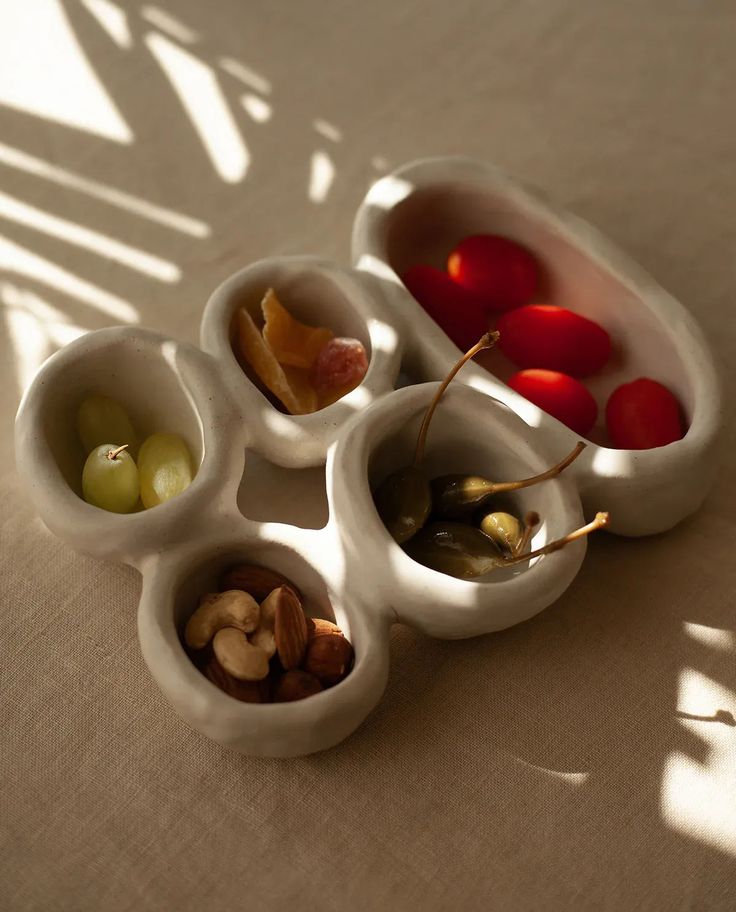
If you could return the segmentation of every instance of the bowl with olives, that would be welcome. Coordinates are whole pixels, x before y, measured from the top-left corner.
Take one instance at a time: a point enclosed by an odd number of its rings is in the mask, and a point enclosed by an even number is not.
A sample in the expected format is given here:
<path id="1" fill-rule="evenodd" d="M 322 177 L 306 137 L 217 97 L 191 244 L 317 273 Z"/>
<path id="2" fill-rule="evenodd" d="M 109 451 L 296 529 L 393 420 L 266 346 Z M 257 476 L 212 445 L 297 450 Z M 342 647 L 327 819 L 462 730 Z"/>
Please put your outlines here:
<path id="1" fill-rule="evenodd" d="M 349 426 L 330 457 L 329 488 L 330 503 L 348 560 L 356 569 L 374 567 L 371 577 L 374 598 L 388 607 L 394 617 L 437 637 L 460 638 L 501 629 L 531 617 L 558 598 L 577 574 L 585 553 L 584 536 L 607 524 L 608 515 L 600 514 L 586 525 L 576 485 L 564 473 L 584 449 L 580 444 L 556 460 L 541 451 L 533 431 L 506 406 L 467 386 L 426 383 L 397 390 L 371 407 Z"/>

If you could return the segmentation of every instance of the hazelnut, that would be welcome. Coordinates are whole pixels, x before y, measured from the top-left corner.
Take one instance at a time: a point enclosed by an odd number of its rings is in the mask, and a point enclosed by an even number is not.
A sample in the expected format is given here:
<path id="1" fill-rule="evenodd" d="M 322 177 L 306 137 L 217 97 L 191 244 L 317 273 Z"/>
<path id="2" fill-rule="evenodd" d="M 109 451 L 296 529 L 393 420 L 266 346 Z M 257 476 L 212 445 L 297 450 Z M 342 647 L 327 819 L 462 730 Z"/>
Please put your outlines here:
<path id="1" fill-rule="evenodd" d="M 316 637 L 331 634 L 342 635 L 342 630 L 335 624 L 323 618 L 307 618 L 307 634 L 310 641 Z"/>
<path id="2" fill-rule="evenodd" d="M 302 666 L 304 670 L 315 676 L 325 685 L 330 686 L 336 684 L 346 676 L 353 658 L 353 648 L 349 641 L 340 634 L 330 633 L 316 637 L 308 643 L 306 654 Z"/>
<path id="3" fill-rule="evenodd" d="M 323 687 L 319 680 L 311 674 L 300 670 L 292 670 L 284 673 L 276 684 L 273 695 L 273 702 L 290 702 L 306 698 L 322 691 Z"/>

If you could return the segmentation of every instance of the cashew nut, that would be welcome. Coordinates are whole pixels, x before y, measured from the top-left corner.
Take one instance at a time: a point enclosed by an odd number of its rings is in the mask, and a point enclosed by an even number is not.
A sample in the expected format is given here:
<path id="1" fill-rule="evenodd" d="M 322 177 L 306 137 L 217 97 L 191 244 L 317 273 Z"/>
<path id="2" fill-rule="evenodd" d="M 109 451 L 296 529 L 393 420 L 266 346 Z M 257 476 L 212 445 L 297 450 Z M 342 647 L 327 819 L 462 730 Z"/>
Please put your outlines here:
<path id="1" fill-rule="evenodd" d="M 202 649 L 219 630 L 226 627 L 234 628 L 245 633 L 254 632 L 258 626 L 260 617 L 260 609 L 258 604 L 249 594 L 239 590 L 230 590 L 220 593 L 208 594 L 203 597 L 198 608 L 189 619 L 185 629 L 185 641 L 191 649 Z"/>
<path id="2" fill-rule="evenodd" d="M 260 622 L 256 631 L 249 636 L 249 641 L 254 645 L 264 650 L 270 658 L 275 654 L 277 648 L 274 631 L 276 605 L 279 598 L 279 588 L 272 591 L 260 605 Z"/>
<path id="3" fill-rule="evenodd" d="M 255 681 L 264 679 L 269 673 L 269 658 L 264 650 L 250 643 L 246 635 L 240 630 L 230 627 L 224 627 L 215 634 L 213 641 L 213 650 L 216 658 L 225 671 L 239 680 Z"/>

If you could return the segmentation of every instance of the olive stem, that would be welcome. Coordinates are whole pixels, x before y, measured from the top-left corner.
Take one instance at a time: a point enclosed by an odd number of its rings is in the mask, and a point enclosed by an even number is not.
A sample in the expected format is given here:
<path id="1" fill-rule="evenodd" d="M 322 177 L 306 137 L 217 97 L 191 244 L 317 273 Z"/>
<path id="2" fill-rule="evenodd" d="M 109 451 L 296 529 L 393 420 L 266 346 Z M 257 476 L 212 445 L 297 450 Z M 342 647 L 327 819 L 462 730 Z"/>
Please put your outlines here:
<path id="1" fill-rule="evenodd" d="M 417 466 L 423 457 L 430 422 L 436 408 L 444 392 L 449 384 L 466 362 L 470 360 L 481 351 L 492 347 L 498 339 L 500 335 L 496 330 L 483 335 L 479 341 L 467 352 L 457 362 L 446 377 L 437 391 L 425 414 L 418 436 L 413 465 Z"/>
<path id="2" fill-rule="evenodd" d="M 123 451 L 130 445 L 125 444 L 115 449 L 108 451 L 105 457 L 113 462 L 119 454 Z"/>
<path id="3" fill-rule="evenodd" d="M 541 521 L 538 513 L 532 511 L 525 516 L 522 534 L 511 556 L 515 557 L 521 555 L 529 542 L 534 528 Z"/>
<path id="4" fill-rule="evenodd" d="M 562 549 L 567 544 L 584 537 L 597 530 L 603 528 L 609 523 L 610 515 L 606 512 L 598 512 L 593 521 L 561 538 L 554 541 L 534 551 L 505 559 L 497 565 L 507 567 L 546 554 Z"/>
<path id="5" fill-rule="evenodd" d="M 557 476 L 575 460 L 586 447 L 585 442 L 579 441 L 571 452 L 559 463 L 542 473 L 538 475 L 524 479 L 511 482 L 504 482 L 494 483 L 486 493 L 485 498 L 498 493 L 513 491 L 534 485 Z"/>

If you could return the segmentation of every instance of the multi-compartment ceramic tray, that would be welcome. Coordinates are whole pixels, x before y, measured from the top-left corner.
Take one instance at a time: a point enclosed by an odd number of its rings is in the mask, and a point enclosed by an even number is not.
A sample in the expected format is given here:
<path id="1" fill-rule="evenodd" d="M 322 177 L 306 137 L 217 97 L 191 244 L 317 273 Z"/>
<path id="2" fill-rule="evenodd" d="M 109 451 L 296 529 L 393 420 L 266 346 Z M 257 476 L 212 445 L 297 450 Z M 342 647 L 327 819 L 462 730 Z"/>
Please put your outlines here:
<path id="1" fill-rule="evenodd" d="M 402 168 L 373 185 L 357 215 L 353 234 L 353 269 L 312 258 L 272 258 L 244 268 L 217 288 L 204 310 L 200 349 L 142 329 L 114 328 L 88 334 L 56 353 L 41 369 L 22 401 L 16 424 L 17 466 L 46 525 L 81 552 L 134 565 L 144 577 L 137 624 L 144 660 L 166 697 L 190 725 L 223 745 L 252 755 L 283 756 L 310 753 L 336 744 L 358 726 L 380 698 L 387 679 L 389 627 L 398 619 L 437 637 L 460 638 L 501 629 L 530 617 L 557 599 L 575 577 L 586 551 L 583 541 L 519 567 L 467 583 L 415 564 L 390 538 L 374 508 L 370 489 L 391 471 L 408 461 L 421 418 L 438 382 L 421 382 L 394 390 L 399 370 L 420 381 L 438 381 L 459 357 L 459 351 L 405 290 L 397 275 L 415 261 L 440 265 L 452 245 L 468 233 L 495 232 L 517 239 L 537 254 L 549 278 L 546 298 L 599 320 L 614 338 L 615 357 L 590 386 L 600 405 L 617 384 L 647 374 L 669 385 L 685 407 L 689 428 L 683 440 L 651 451 L 612 450 L 602 445 L 602 428 L 595 429 L 585 452 L 563 476 L 516 495 L 519 512 L 533 508 L 543 516 L 532 542 L 534 549 L 582 524 L 583 512 L 610 511 L 612 532 L 633 536 L 664 531 L 698 508 L 708 489 L 714 472 L 714 441 L 720 424 L 720 395 L 711 357 L 690 314 L 590 226 L 557 209 L 487 164 L 454 158 L 423 160 Z M 355 666 L 342 684 L 295 703 L 258 705 L 239 702 L 217 689 L 195 668 L 181 646 L 181 632 L 200 595 L 211 590 L 222 569 L 239 560 L 274 567 L 299 585 L 311 614 L 336 619 L 355 647 Z M 467 364 L 444 397 L 431 429 L 426 461 L 437 472 L 468 471 L 510 479 L 540 472 L 572 449 L 577 436 L 504 385 L 511 368 L 493 351 L 481 365 Z M 244 374 L 233 353 L 229 331 L 234 310 L 243 303 L 255 312 L 267 287 L 275 285 L 297 318 L 361 340 L 371 358 L 363 384 L 335 404 L 309 416 L 294 417 L 278 412 Z M 94 390 L 122 401 L 142 436 L 164 429 L 184 436 L 199 468 L 186 492 L 151 510 L 121 516 L 94 508 L 81 499 L 82 448 L 75 434 L 75 415 L 82 397 Z M 329 520 L 320 530 L 247 519 L 238 508 L 238 491 L 250 450 L 290 469 L 325 463 Z"/>

